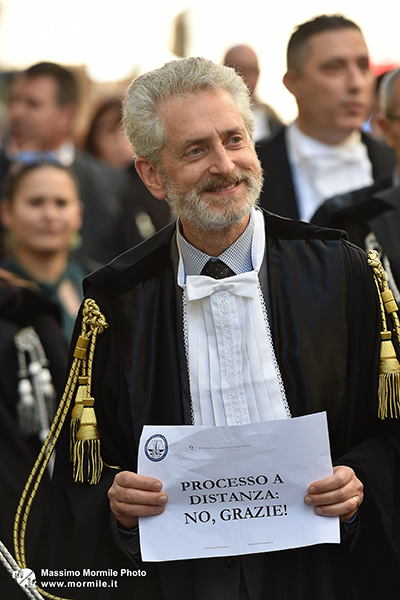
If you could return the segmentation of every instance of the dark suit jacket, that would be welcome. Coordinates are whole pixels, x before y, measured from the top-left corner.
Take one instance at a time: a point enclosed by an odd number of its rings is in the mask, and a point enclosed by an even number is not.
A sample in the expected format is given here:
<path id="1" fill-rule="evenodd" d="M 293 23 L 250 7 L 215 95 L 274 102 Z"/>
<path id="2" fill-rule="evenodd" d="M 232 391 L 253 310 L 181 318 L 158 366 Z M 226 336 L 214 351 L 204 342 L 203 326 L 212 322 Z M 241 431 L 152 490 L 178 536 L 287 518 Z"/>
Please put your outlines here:
<path id="1" fill-rule="evenodd" d="M 260 196 L 260 205 L 267 210 L 292 219 L 299 219 L 299 214 L 285 140 L 285 127 L 278 134 L 257 144 L 256 149 L 264 171 L 264 183 L 263 190 Z M 395 157 L 393 151 L 381 143 L 377 142 L 367 135 L 362 134 L 362 141 L 366 146 L 373 170 L 373 176 L 375 180 L 384 175 L 391 172 L 395 165 Z"/>

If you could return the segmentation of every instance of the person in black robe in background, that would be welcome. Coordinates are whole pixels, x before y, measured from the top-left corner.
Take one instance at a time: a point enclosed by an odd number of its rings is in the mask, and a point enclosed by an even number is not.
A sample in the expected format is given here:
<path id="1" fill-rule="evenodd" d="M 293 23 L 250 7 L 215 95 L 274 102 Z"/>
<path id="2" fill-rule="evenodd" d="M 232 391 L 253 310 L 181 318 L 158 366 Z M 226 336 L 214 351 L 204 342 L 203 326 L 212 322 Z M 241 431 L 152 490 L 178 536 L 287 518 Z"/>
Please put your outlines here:
<path id="1" fill-rule="evenodd" d="M 326 600 L 395 597 L 399 560 L 391 538 L 395 508 L 398 455 L 397 422 L 377 419 L 380 313 L 374 280 L 362 251 L 347 243 L 340 232 L 282 218 L 266 212 L 260 213 L 265 223 L 265 251 L 258 277 L 269 321 L 276 358 L 292 417 L 327 410 L 334 476 L 314 484 L 316 490 L 305 490 L 306 499 L 327 518 L 336 514 L 341 519 L 341 543 L 240 556 L 143 564 L 138 544 L 137 515 L 161 518 L 167 497 L 157 480 L 136 475 L 138 441 L 144 424 L 179 425 L 194 423 L 183 326 L 184 294 L 176 282 L 180 257 L 176 240 L 182 235 L 192 246 L 213 257 L 222 256 L 225 249 L 242 240 L 251 221 L 261 179 L 252 141 L 252 121 L 246 88 L 234 71 L 198 57 L 173 62 L 134 81 L 125 103 L 125 123 L 137 158 L 135 167 L 155 197 L 167 198 L 180 220 L 85 279 L 85 297 L 95 300 L 109 325 L 98 338 L 94 358 L 92 387 L 104 465 L 100 481 L 94 485 L 74 483 L 70 460 L 68 427 L 63 429 L 58 447 L 49 530 L 47 569 L 62 571 L 67 580 L 81 583 L 76 589 L 68 588 L 69 597 L 183 600 L 267 600 L 315 598 Z M 107 588 L 88 589 L 84 569 L 102 571 Z M 161 117 L 163 132 L 151 135 L 146 117 Z M 72 348 L 82 329 L 79 316 Z M 41 577 L 42 586 L 50 582 L 49 571 Z M 132 576 L 123 576 L 120 569 L 129 569 Z M 138 97 L 142 92 L 145 98 L 140 108 Z M 73 568 L 80 576 L 65 573 Z"/>
<path id="2" fill-rule="evenodd" d="M 27 424 L 22 423 L 19 414 L 18 405 L 21 401 L 19 390 L 19 384 L 21 377 L 16 338 L 21 331 L 33 328 L 38 336 L 46 355 L 52 383 L 55 389 L 55 396 L 49 408 L 48 418 L 50 423 L 54 415 L 56 403 L 62 392 L 68 357 L 68 349 L 61 327 L 61 318 L 58 308 L 33 285 L 0 268 L 0 451 L 2 458 L 0 462 L 0 540 L 14 556 L 13 533 L 13 524 L 19 500 L 30 472 L 43 442 L 39 435 L 38 427 L 33 426 L 32 431 L 27 431 Z M 43 550 L 42 544 L 46 527 L 50 488 L 50 478 L 47 471 L 33 505 L 26 536 L 27 543 L 26 550 L 29 564 L 34 565 L 39 553 Z M 15 600 L 26 597 L 1 564 L 0 569 L 0 597 Z"/>

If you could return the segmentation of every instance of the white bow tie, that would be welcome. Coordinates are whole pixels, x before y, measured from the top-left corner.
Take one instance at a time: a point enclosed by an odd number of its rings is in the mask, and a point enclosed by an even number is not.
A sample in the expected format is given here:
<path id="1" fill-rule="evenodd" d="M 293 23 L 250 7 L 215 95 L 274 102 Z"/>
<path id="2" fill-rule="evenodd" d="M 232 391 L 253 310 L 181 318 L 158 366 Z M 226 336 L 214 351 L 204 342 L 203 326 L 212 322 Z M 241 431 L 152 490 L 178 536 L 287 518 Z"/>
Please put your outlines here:
<path id="1" fill-rule="evenodd" d="M 187 276 L 186 281 L 187 296 L 189 301 L 198 300 L 211 295 L 218 291 L 228 291 L 235 295 L 253 298 L 256 292 L 258 283 L 258 278 L 257 271 L 253 270 L 245 273 L 222 279 L 215 279 L 204 275 L 196 276 Z"/>

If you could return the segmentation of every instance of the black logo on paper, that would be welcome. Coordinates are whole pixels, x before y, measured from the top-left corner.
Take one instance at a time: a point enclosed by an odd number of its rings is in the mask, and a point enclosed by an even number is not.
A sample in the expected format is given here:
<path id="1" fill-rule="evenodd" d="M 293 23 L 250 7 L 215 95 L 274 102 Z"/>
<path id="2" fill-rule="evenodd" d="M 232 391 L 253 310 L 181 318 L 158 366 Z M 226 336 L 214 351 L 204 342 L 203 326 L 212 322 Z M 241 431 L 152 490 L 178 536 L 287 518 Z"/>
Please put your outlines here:
<path id="1" fill-rule="evenodd" d="M 168 452 L 168 444 L 167 440 L 163 435 L 159 434 L 154 434 L 146 441 L 144 451 L 147 458 L 153 462 L 157 462 L 163 460 L 166 456 Z"/>

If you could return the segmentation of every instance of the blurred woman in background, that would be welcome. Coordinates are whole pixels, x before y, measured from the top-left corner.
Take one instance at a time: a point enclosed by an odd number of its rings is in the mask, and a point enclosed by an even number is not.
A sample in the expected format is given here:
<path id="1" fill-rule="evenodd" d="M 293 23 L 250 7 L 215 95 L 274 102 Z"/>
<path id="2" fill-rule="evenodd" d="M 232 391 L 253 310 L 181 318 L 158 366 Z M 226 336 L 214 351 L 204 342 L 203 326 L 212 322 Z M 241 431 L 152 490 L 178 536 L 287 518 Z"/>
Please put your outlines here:
<path id="1" fill-rule="evenodd" d="M 70 247 L 81 226 L 82 218 L 82 209 L 75 177 L 71 171 L 56 163 L 41 162 L 27 165 L 16 165 L 11 168 L 5 182 L 4 197 L 1 206 L 1 217 L 3 225 L 10 233 L 9 256 L 2 261 L 2 266 L 26 280 L 34 282 L 61 310 L 64 335 L 70 339 L 76 315 L 82 299 L 82 279 L 97 266 L 89 260 L 70 253 Z"/>
<path id="2" fill-rule="evenodd" d="M 122 170 L 122 181 L 119 195 L 123 215 L 121 233 L 121 238 L 124 248 L 129 248 L 139 243 L 167 225 L 171 218 L 169 207 L 166 201 L 155 199 L 143 183 L 135 169 L 133 152 L 122 126 L 121 101 L 118 97 L 111 97 L 98 105 L 94 113 L 85 138 L 82 145 L 83 149 L 117 169 Z"/>
<path id="3" fill-rule="evenodd" d="M 121 117 L 121 100 L 117 97 L 112 97 L 99 104 L 94 113 L 82 146 L 86 151 L 117 169 L 123 169 L 132 163 L 133 159 L 133 153 L 129 142 L 122 128 Z"/>

